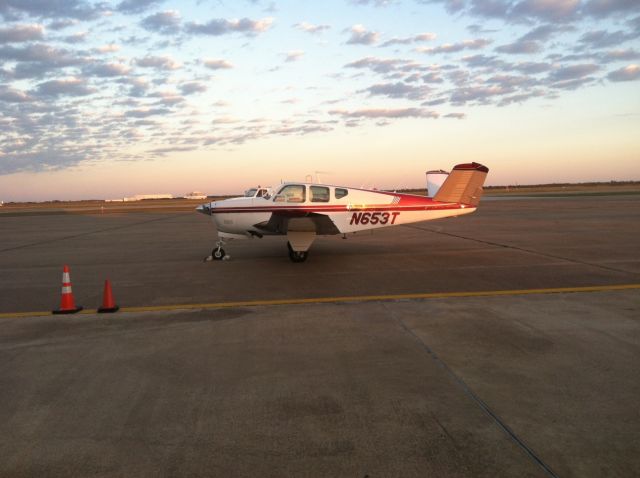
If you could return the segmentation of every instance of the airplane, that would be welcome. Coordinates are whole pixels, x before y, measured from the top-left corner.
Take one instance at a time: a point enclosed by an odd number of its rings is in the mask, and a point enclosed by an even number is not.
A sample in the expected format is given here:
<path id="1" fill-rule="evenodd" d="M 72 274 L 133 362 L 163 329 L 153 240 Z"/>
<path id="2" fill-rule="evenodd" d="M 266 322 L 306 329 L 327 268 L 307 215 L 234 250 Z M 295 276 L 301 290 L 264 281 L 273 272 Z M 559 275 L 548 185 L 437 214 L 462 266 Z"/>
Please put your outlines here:
<path id="1" fill-rule="evenodd" d="M 218 230 L 218 240 L 208 260 L 220 260 L 229 258 L 223 248 L 226 240 L 252 238 L 270 235 L 287 235 L 290 261 L 298 263 L 306 261 L 310 248 L 317 235 L 345 235 L 371 229 L 394 226 L 473 213 L 477 209 L 482 193 L 482 187 L 489 170 L 486 166 L 474 162 L 456 165 L 441 184 L 429 191 L 432 197 L 376 190 L 371 190 L 303 182 L 289 182 L 282 184 L 274 195 L 243 197 L 210 202 L 196 207 L 198 212 L 211 216 Z"/>

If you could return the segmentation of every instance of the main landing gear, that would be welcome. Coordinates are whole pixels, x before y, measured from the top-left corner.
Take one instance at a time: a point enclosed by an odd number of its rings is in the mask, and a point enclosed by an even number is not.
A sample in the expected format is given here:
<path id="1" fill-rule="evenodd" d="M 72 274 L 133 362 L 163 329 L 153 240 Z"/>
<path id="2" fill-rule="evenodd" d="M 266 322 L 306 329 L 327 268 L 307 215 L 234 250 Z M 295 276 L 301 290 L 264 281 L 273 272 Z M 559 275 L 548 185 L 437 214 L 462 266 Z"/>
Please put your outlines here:
<path id="1" fill-rule="evenodd" d="M 290 260 L 295 263 L 298 263 L 306 261 L 308 255 L 308 251 L 294 251 L 289 241 L 287 244 Z"/>

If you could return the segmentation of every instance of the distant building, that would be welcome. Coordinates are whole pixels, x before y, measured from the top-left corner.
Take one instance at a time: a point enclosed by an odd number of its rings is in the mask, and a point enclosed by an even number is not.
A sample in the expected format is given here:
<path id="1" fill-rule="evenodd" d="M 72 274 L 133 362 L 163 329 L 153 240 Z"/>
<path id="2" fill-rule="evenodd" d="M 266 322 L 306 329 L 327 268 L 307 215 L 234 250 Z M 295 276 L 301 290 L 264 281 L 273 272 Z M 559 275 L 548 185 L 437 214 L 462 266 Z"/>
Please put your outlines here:
<path id="1" fill-rule="evenodd" d="M 201 192 L 197 191 L 193 191 L 186 194 L 185 194 L 184 198 L 187 199 L 195 199 L 199 200 L 208 198 L 207 197 L 207 195 L 206 195 Z"/>
<path id="2" fill-rule="evenodd" d="M 104 202 L 125 202 L 145 200 L 152 199 L 173 199 L 173 194 L 140 194 L 132 197 L 124 197 L 120 199 L 108 199 Z"/>
<path id="3" fill-rule="evenodd" d="M 136 195 L 132 198 L 127 198 L 124 200 L 133 201 L 152 199 L 173 199 L 173 195 L 171 194 L 138 194 L 140 195 Z"/>

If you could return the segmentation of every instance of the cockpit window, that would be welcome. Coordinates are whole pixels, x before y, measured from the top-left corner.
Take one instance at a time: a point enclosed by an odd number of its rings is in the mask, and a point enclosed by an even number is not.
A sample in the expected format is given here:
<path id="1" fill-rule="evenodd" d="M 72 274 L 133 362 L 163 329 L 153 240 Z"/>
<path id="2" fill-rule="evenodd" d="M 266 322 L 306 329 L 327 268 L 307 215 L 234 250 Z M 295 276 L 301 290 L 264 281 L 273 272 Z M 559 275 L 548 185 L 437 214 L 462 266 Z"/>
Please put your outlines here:
<path id="1" fill-rule="evenodd" d="M 330 191 L 328 187 L 316 186 L 310 186 L 310 198 L 311 202 L 329 202 L 330 198 Z"/>
<path id="2" fill-rule="evenodd" d="M 276 202 L 301 203 L 305 201 L 305 185 L 287 185 L 280 189 L 280 190 L 273 200 Z"/>
<path id="3" fill-rule="evenodd" d="M 252 188 L 248 190 L 246 190 L 244 196 L 247 197 L 254 197 L 255 194 L 257 190 L 257 188 Z"/>
<path id="4" fill-rule="evenodd" d="M 347 189 L 337 188 L 335 190 L 335 198 L 338 199 L 342 198 L 348 195 L 348 191 Z"/>

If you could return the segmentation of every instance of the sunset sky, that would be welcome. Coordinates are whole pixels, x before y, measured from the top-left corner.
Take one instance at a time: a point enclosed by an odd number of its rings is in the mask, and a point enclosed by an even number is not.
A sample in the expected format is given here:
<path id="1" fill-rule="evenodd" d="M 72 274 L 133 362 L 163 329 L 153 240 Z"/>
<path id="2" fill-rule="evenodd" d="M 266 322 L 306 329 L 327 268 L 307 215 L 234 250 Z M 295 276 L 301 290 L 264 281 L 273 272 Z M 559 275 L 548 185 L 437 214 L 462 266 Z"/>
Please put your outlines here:
<path id="1" fill-rule="evenodd" d="M 254 185 L 277 185 L 282 180 L 302 180 L 317 173 L 323 182 L 358 187 L 394 188 L 423 186 L 426 169 L 450 169 L 455 163 L 477 161 L 490 167 L 487 185 L 640 179 L 640 1 L 634 0 L 345 0 L 310 1 L 210 0 L 178 1 L 146 0 L 98 1 L 69 0 L 0 0 L 0 201 L 107 198 L 156 193 L 180 195 L 197 189 L 208 194 L 234 194 Z"/>

